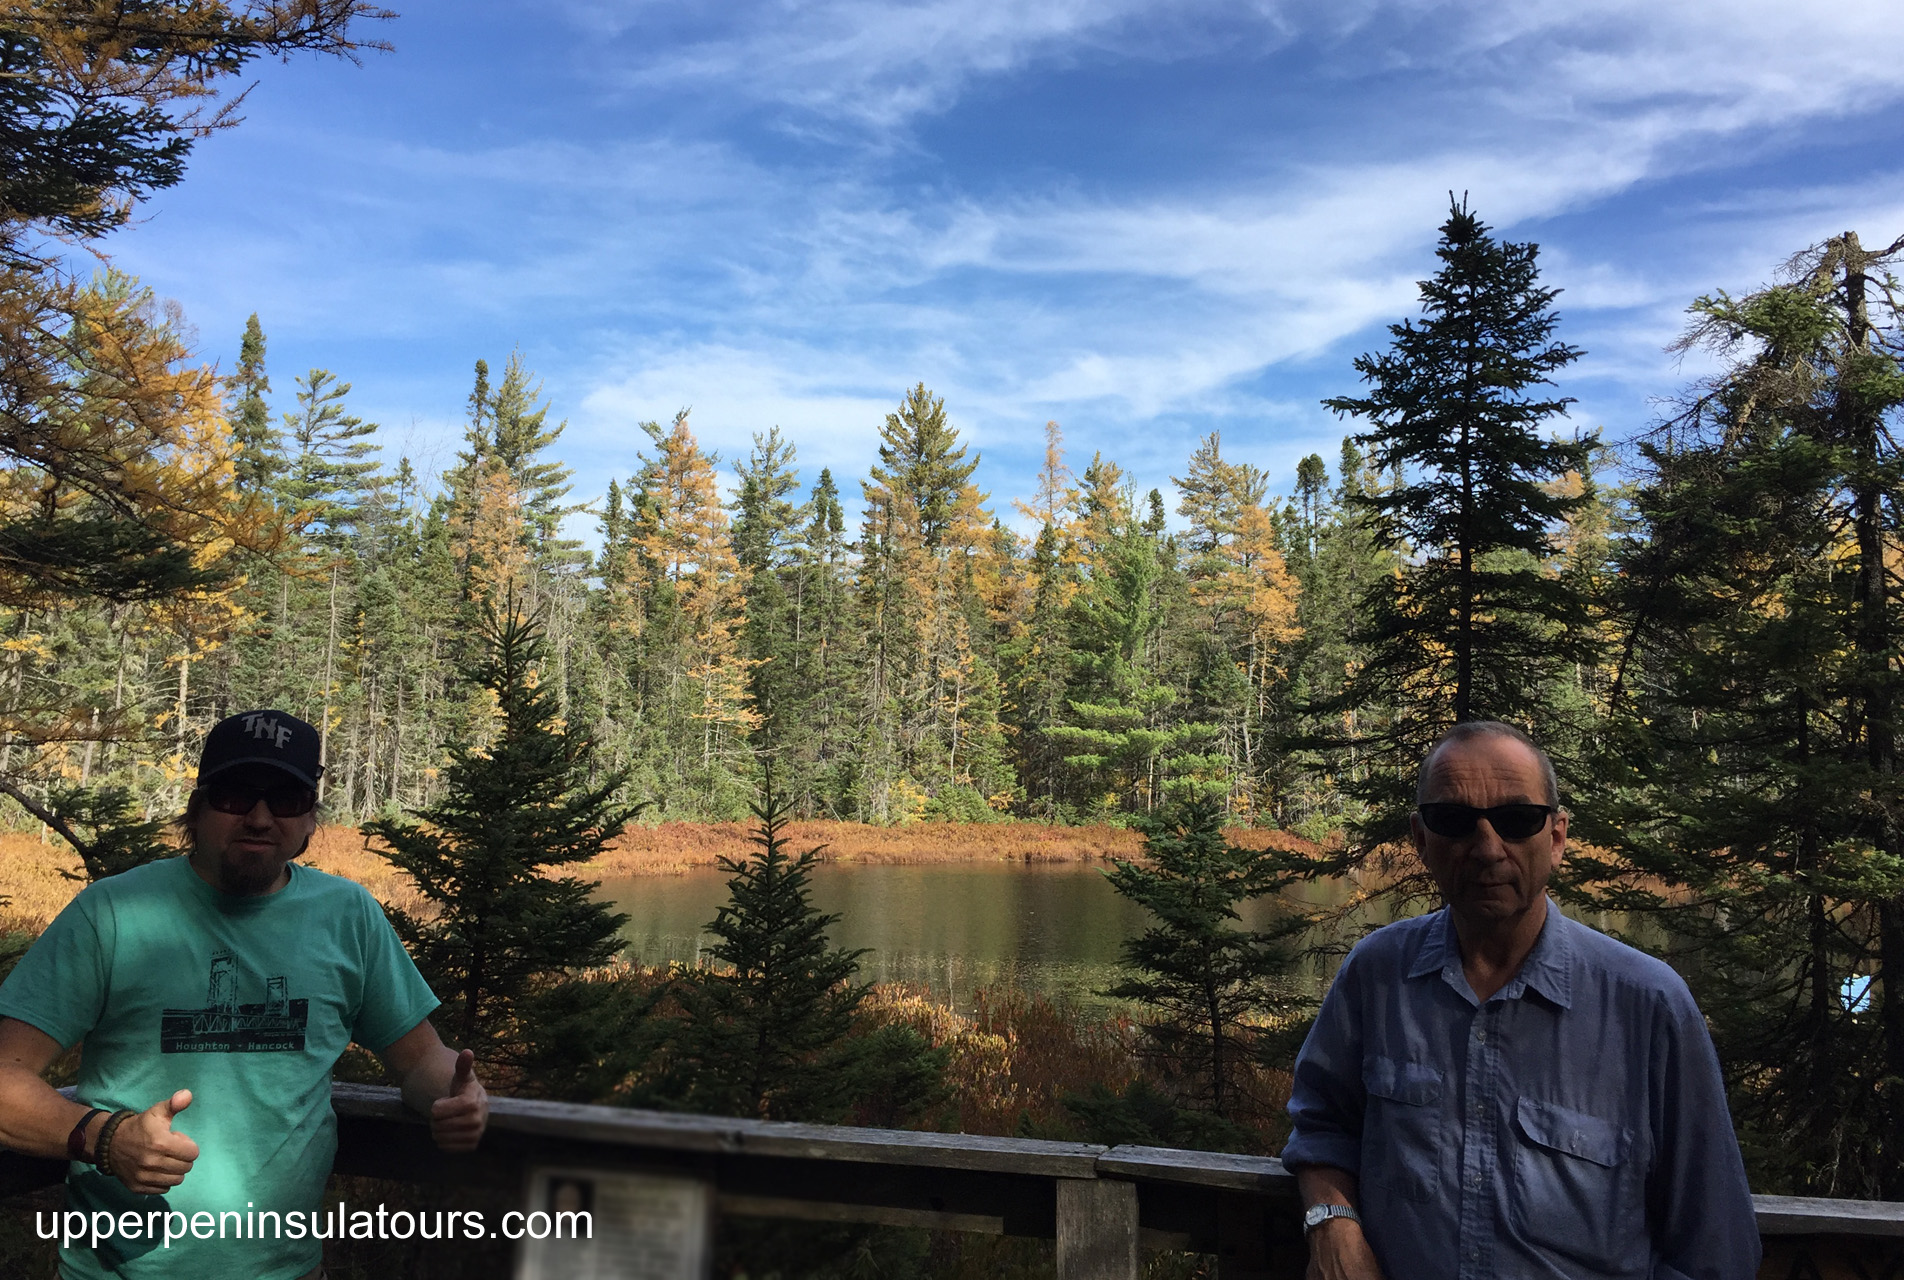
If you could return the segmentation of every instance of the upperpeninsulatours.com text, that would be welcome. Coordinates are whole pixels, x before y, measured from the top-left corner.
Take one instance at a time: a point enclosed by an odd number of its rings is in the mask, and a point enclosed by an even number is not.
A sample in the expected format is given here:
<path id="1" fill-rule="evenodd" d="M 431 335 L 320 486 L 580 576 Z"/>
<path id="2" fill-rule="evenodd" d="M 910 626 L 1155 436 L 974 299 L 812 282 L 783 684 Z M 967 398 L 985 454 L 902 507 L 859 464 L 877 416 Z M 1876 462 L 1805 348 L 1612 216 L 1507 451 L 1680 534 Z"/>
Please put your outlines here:
<path id="1" fill-rule="evenodd" d="M 497 1227 L 489 1224 L 487 1214 L 477 1210 L 461 1211 L 351 1210 L 341 1203 L 334 1209 L 305 1211 L 256 1210 L 250 1201 L 246 1210 L 186 1213 L 164 1210 L 114 1212 L 73 1210 L 35 1212 L 35 1230 L 40 1239 L 60 1239 L 64 1247 L 84 1243 L 93 1248 L 108 1240 L 158 1240 L 163 1248 L 190 1236 L 195 1239 L 453 1239 L 457 1232 L 465 1239 L 592 1239 L 592 1217 L 590 1211 L 510 1211 L 502 1214 Z"/>

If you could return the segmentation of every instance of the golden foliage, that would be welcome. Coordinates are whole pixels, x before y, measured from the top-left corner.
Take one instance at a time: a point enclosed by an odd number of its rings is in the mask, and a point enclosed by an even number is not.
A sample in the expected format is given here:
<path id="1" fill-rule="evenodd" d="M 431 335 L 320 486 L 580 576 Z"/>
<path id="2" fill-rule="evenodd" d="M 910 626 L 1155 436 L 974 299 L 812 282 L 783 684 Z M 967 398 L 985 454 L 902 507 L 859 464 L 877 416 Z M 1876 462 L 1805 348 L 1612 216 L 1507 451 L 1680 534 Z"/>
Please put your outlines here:
<path id="1" fill-rule="evenodd" d="M 527 526 L 523 514 L 521 497 L 507 466 L 490 458 L 474 486 L 471 516 L 455 528 L 451 548 L 457 560 L 466 567 L 466 588 L 471 598 L 482 600 L 505 596 L 511 590 L 523 593 L 530 588 L 532 564 L 526 545 Z"/>
<path id="2" fill-rule="evenodd" d="M 690 716 L 707 724 L 705 754 L 708 760 L 725 745 L 716 735 L 744 735 L 760 725 L 760 717 L 752 706 L 747 687 L 750 664 L 741 654 L 739 635 L 744 619 L 739 565 L 732 546 L 728 516 L 718 494 L 713 458 L 701 452 L 684 412 L 675 418 L 672 429 L 657 436 L 657 457 L 648 472 L 645 491 L 650 522 L 640 537 L 640 549 L 671 585 L 682 613 L 686 643 L 682 670 L 695 687 L 697 707 Z"/>
<path id="3" fill-rule="evenodd" d="M 97 512 L 136 522 L 159 542 L 184 548 L 196 569 L 212 569 L 243 551 L 269 555 L 282 547 L 287 533 L 269 502 L 234 492 L 234 455 L 216 375 L 191 360 L 178 315 L 124 276 L 108 273 L 88 289 L 15 271 L 0 273 L 0 391 L 0 455 L 10 464 L 0 471 L 0 515 L 9 521 L 36 520 L 48 524 Z M 6 559 L 0 562 L 0 604 L 16 610 L 59 607 L 72 589 L 62 577 L 22 570 Z"/>
<path id="4" fill-rule="evenodd" d="M 966 1133 L 1012 1136 L 1024 1130 L 1062 1131 L 1072 1123 L 1064 1101 L 1069 1094 L 1101 1086 L 1119 1092 L 1139 1072 L 1132 1053 L 1134 1026 L 1125 1013 L 1097 1014 L 1031 995 L 1011 986 L 975 992 L 972 1014 L 960 1011 L 907 984 L 879 984 L 862 1011 L 870 1024 L 906 1025 L 949 1054 L 946 1082 L 953 1091 L 951 1127 Z"/>

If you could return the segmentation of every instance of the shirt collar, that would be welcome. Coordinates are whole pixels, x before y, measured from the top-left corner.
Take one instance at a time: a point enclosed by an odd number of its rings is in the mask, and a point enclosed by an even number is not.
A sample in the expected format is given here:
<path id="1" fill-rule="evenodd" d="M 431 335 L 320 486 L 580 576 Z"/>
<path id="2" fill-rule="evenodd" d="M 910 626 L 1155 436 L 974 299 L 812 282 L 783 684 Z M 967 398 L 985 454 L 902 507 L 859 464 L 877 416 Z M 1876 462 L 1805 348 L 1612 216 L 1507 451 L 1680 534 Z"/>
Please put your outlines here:
<path id="1" fill-rule="evenodd" d="M 1561 1008 L 1572 1008 L 1571 956 L 1570 941 L 1560 910 L 1550 897 L 1546 901 L 1547 914 L 1540 934 L 1516 976 L 1503 991 L 1525 986 Z M 1450 907 L 1431 914 L 1426 934 L 1415 951 L 1406 973 L 1408 981 L 1438 971 L 1470 1000 L 1476 1001 L 1464 979 L 1456 934 L 1451 921 Z"/>

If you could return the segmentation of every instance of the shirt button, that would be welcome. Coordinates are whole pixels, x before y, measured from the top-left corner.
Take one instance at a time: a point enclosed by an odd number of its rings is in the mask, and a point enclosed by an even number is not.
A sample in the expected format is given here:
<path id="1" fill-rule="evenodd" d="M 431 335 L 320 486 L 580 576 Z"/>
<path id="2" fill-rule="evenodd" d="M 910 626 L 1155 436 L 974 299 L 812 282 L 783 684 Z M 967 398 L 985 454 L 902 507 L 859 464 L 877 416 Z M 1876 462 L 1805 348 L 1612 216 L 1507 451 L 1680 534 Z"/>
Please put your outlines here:
<path id="1" fill-rule="evenodd" d="M 1477 1042 L 1485 1043 L 1487 1036 L 1485 1027 L 1477 1027 L 1474 1034 Z"/>

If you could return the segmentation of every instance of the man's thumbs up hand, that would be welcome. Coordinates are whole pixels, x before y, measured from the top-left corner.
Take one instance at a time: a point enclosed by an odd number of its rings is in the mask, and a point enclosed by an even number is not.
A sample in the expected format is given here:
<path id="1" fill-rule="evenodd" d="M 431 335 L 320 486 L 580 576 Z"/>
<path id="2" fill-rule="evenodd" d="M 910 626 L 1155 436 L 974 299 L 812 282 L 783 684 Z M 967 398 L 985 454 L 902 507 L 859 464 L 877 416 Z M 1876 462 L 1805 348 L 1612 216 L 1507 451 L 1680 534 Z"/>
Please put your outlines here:
<path id="1" fill-rule="evenodd" d="M 191 1091 L 182 1088 L 152 1104 L 148 1109 L 125 1119 L 115 1131 L 109 1153 L 109 1171 L 137 1194 L 160 1194 L 182 1182 L 200 1153 L 197 1144 L 185 1134 L 173 1131 L 174 1119 L 188 1108 L 194 1099 Z"/>
<path id="2" fill-rule="evenodd" d="M 463 1050 L 458 1053 L 447 1097 L 458 1097 L 474 1078 L 473 1068 L 474 1056 L 472 1050 Z"/>
<path id="3" fill-rule="evenodd" d="M 433 1102 L 430 1118 L 430 1129 L 437 1146 L 445 1151 L 469 1151 L 476 1147 L 485 1128 L 488 1112 L 487 1093 L 473 1072 L 474 1053 L 463 1049 L 456 1057 L 450 1078 L 447 1095 Z"/>

